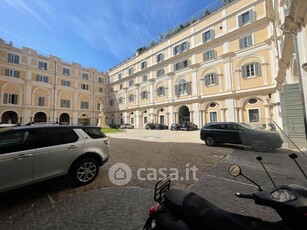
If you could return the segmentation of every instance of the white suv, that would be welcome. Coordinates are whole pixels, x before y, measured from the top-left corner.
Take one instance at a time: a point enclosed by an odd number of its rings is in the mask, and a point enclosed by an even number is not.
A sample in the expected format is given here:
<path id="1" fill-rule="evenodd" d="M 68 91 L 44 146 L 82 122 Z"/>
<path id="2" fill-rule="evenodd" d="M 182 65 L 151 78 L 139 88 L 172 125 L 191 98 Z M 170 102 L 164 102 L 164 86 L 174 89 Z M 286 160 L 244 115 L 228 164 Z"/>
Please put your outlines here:
<path id="1" fill-rule="evenodd" d="M 102 132 L 100 127 L 86 126 L 60 125 L 30 125 L 28 126 L 17 126 L 0 129 L 0 192 L 2 192 L 62 175 L 68 174 L 77 185 L 84 185 L 93 181 L 98 174 L 100 166 L 104 165 L 108 161 L 109 155 L 109 138 Z"/>

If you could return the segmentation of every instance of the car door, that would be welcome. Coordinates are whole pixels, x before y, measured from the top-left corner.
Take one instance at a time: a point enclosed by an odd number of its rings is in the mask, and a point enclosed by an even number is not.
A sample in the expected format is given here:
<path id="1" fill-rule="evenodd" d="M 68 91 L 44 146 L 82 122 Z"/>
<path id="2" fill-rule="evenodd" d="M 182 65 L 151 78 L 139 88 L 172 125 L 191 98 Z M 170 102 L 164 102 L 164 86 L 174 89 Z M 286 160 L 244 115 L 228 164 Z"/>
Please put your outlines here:
<path id="1" fill-rule="evenodd" d="M 68 170 L 70 165 L 82 152 L 84 144 L 84 139 L 71 128 L 68 128 L 56 126 L 47 128 L 43 130 L 43 138 L 41 146 L 37 150 L 35 155 L 33 159 L 33 181 L 38 181 L 66 174 Z"/>
<path id="2" fill-rule="evenodd" d="M 229 135 L 227 136 L 228 140 L 227 139 L 228 143 L 238 144 L 241 144 L 242 142 L 241 138 L 242 132 L 243 131 L 239 128 L 242 127 L 238 124 L 234 123 L 231 123 L 227 125 L 227 127 L 228 131 L 227 131 Z"/>
<path id="3" fill-rule="evenodd" d="M 37 130 L 33 129 L 19 129 L 15 130 L 11 130 L 3 132 L 0 132 L 0 191 L 3 191 L 17 187 L 23 186 L 31 183 L 32 179 L 32 169 L 33 157 L 35 153 L 36 149 L 36 145 L 39 141 L 40 135 L 37 134 Z"/>

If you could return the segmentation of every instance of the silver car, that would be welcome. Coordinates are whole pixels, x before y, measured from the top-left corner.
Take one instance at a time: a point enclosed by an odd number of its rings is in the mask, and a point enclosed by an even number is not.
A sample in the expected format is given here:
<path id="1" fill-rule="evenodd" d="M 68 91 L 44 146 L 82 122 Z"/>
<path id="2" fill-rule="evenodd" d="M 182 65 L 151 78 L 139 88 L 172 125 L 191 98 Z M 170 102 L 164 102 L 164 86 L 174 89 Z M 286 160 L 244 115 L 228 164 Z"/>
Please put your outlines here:
<path id="1" fill-rule="evenodd" d="M 100 166 L 104 165 L 108 161 L 109 155 L 109 138 L 102 132 L 100 127 L 63 125 L 30 125 L 28 126 L 18 126 L 0 129 L 0 192 L 2 192 L 66 174 L 69 175 L 73 182 L 78 185 L 84 185 L 93 181 L 98 174 Z"/>

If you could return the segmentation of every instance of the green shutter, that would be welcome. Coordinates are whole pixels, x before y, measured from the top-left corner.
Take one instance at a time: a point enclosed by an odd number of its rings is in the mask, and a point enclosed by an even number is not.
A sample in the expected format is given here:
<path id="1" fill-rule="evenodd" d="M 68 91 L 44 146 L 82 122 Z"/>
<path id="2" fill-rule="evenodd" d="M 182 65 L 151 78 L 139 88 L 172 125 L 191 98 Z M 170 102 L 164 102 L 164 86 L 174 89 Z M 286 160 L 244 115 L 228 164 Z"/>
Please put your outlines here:
<path id="1" fill-rule="evenodd" d="M 179 85 L 175 85 L 175 95 L 179 96 L 178 95 L 180 94 L 179 89 Z"/>
<path id="2" fill-rule="evenodd" d="M 246 79 L 247 77 L 247 67 L 246 66 L 242 66 L 242 75 L 243 79 Z"/>
<path id="3" fill-rule="evenodd" d="M 255 62 L 255 72 L 256 76 L 259 76 L 260 74 L 260 67 L 259 62 Z"/>
<path id="4" fill-rule="evenodd" d="M 205 77 L 205 86 L 208 86 L 209 84 L 209 76 L 207 74 Z"/>
<path id="5" fill-rule="evenodd" d="M 213 72 L 214 82 L 217 86 L 218 82 L 218 77 L 216 73 L 214 73 Z"/>
<path id="6" fill-rule="evenodd" d="M 191 94 L 191 82 L 187 82 L 186 84 L 186 88 L 187 94 Z"/>
<path id="7" fill-rule="evenodd" d="M 239 27 L 241 27 L 243 25 L 242 16 L 243 15 L 239 15 L 238 18 L 239 23 Z"/>

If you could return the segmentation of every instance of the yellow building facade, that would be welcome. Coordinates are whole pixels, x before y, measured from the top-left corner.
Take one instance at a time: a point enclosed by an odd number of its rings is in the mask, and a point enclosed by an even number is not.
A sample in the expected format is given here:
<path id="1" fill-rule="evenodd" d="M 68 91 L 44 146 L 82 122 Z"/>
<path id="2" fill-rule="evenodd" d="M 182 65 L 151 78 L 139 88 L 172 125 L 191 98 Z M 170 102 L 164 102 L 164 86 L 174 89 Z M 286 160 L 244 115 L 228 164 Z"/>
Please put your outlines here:
<path id="1" fill-rule="evenodd" d="M 41 122 L 55 122 L 71 124 L 89 124 L 96 125 L 98 117 L 100 113 L 99 108 L 100 103 L 105 103 L 105 99 L 107 90 L 108 75 L 91 68 L 85 68 L 76 63 L 66 63 L 59 58 L 54 56 L 44 56 L 39 54 L 34 50 L 25 47 L 19 48 L 14 47 L 13 44 L 0 40 L 0 123 L 18 123 Z"/>
<path id="2" fill-rule="evenodd" d="M 271 6 L 269 1 L 261 0 L 238 0 L 230 3 L 218 9 L 201 19 L 191 21 L 191 24 L 175 34 L 150 48 L 138 51 L 135 56 L 109 71 L 111 92 L 107 96 L 107 106 L 109 123 L 131 123 L 140 128 L 144 127 L 148 122 L 164 123 L 168 125 L 185 121 L 192 121 L 200 127 L 206 123 L 216 121 L 233 121 L 249 123 L 259 126 L 268 127 L 268 122 L 267 118 L 276 120 L 278 112 L 275 77 L 277 72 L 275 66 L 277 62 L 274 45 L 272 41 L 273 29 L 267 13 Z"/>

